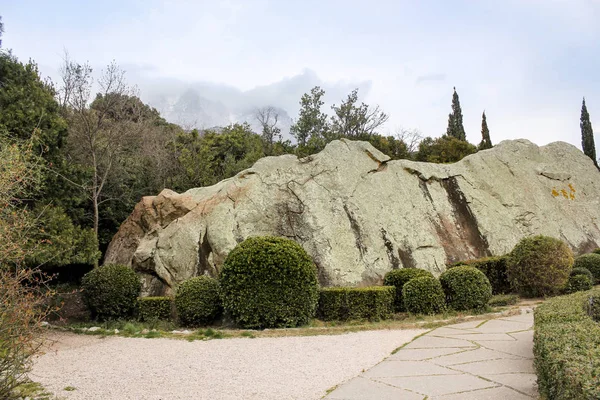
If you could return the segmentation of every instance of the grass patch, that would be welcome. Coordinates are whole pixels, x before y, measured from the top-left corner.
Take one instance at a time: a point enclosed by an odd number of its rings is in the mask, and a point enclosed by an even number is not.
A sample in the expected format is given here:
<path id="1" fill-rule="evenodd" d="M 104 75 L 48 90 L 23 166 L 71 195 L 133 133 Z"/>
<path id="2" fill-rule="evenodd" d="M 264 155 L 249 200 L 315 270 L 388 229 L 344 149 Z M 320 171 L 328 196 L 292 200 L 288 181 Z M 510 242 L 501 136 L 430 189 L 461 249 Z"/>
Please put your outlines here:
<path id="1" fill-rule="evenodd" d="M 72 386 L 68 386 L 63 389 L 65 391 L 75 391 L 76 389 L 76 388 Z"/>
<path id="2" fill-rule="evenodd" d="M 499 294 L 501 295 L 496 295 L 492 297 L 489 303 L 490 307 L 507 306 L 517 304 L 519 301 L 519 296 L 516 294 Z"/>
<path id="3" fill-rule="evenodd" d="M 48 391 L 40 384 L 36 382 L 30 381 L 21 385 L 15 390 L 16 394 L 22 398 L 26 399 L 37 400 L 55 400 L 56 398 L 52 393 Z"/>

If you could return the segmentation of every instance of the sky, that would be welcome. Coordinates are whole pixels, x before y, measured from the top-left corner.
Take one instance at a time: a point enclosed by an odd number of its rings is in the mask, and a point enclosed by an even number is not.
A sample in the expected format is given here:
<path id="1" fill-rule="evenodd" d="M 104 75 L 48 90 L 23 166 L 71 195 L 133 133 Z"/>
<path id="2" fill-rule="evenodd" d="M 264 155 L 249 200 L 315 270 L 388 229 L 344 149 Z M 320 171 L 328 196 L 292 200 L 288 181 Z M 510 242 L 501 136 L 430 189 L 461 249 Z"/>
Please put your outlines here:
<path id="1" fill-rule="evenodd" d="M 596 142 L 600 141 L 600 0 L 366 0 L 112 0 L 98 1 L 54 0 L 0 0 L 0 12 L 6 29 L 1 43 L 23 61 L 35 59 L 44 75 L 56 79 L 65 49 L 75 61 L 88 61 L 97 71 L 114 59 L 126 70 L 129 82 L 139 86 L 141 96 L 194 85 L 215 98 L 233 93 L 256 106 L 272 105 L 284 108 L 293 118 L 297 115 L 300 96 L 318 83 L 326 90 L 326 105 L 338 103 L 353 88 L 358 86 L 363 102 L 379 106 L 391 116 L 382 133 L 394 133 L 398 128 L 419 129 L 424 135 L 436 137 L 445 133 L 454 86 L 460 97 L 467 137 L 473 144 L 481 141 L 481 114 L 485 110 L 493 143 L 506 139 L 526 138 L 540 145 L 559 140 L 581 146 L 579 122 L 582 99 L 585 95 L 593 125 L 597 127 Z"/>

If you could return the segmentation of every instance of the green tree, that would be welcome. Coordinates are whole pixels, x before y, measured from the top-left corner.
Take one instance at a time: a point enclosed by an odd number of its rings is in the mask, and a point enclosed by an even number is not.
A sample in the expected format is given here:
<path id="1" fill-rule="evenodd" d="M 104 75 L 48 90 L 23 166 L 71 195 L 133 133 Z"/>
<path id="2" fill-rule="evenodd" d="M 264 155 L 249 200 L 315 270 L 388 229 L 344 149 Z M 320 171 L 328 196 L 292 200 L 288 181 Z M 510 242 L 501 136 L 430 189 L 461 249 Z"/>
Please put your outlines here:
<path id="1" fill-rule="evenodd" d="M 463 117 L 458 94 L 455 87 L 452 100 L 452 111 L 449 115 L 448 121 L 448 125 L 446 135 L 464 141 L 466 140 L 466 136 L 463 124 Z"/>
<path id="2" fill-rule="evenodd" d="M 303 95 L 300 101 L 300 107 L 299 117 L 290 128 L 290 133 L 296 138 L 299 149 L 307 146 L 309 140 L 313 139 L 313 141 L 320 140 L 326 135 L 328 128 L 327 115 L 320 110 L 324 103 L 322 100 L 325 91 L 316 85 L 310 92 Z"/>
<path id="3" fill-rule="evenodd" d="M 368 135 L 373 134 L 388 120 L 389 116 L 382 111 L 378 106 L 372 107 L 364 103 L 358 104 L 358 89 L 354 89 L 348 96 L 339 106 L 333 105 L 332 108 L 334 114 L 331 118 L 331 139 L 338 138 L 352 138 L 367 134 Z"/>
<path id="4" fill-rule="evenodd" d="M 582 147 L 584 154 L 591 158 L 594 162 L 594 164 L 598 167 L 596 156 L 596 152 L 594 140 L 594 134 L 590 118 L 584 98 L 582 105 L 580 121 L 580 126 L 582 137 Z"/>
<path id="5" fill-rule="evenodd" d="M 479 150 L 483 150 L 492 148 L 493 146 L 490 137 L 490 135 L 487 123 L 485 111 L 484 111 L 482 115 L 482 140 L 480 144 L 479 145 Z"/>
<path id="6" fill-rule="evenodd" d="M 466 156 L 477 152 L 477 148 L 473 145 L 469 143 L 447 135 L 445 135 L 436 139 L 429 137 L 425 138 L 419 145 L 419 150 L 416 156 L 416 160 L 420 161 L 436 163 L 451 163 L 459 161 Z"/>
<path id="7" fill-rule="evenodd" d="M 200 134 L 196 129 L 189 133 L 181 133 L 177 139 L 177 147 L 179 154 L 179 162 L 184 172 L 178 185 L 181 189 L 188 189 L 194 187 L 210 186 L 222 180 L 233 176 L 239 172 L 250 167 L 259 159 L 264 156 L 263 143 L 261 136 L 253 132 L 248 124 L 234 124 L 224 128 L 219 132 L 208 130 Z"/>

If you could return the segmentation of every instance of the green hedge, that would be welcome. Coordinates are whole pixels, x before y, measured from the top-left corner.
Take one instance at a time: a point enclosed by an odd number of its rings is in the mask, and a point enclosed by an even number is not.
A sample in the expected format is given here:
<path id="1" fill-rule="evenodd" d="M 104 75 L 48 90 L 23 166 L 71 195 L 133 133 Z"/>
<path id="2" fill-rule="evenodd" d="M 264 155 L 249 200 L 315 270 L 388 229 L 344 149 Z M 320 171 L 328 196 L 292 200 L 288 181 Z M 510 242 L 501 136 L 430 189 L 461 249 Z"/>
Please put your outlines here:
<path id="1" fill-rule="evenodd" d="M 476 268 L 485 274 L 489 281 L 492 287 L 493 295 L 511 293 L 511 286 L 508 278 L 507 265 L 508 256 L 504 255 L 505 256 L 492 257 L 463 261 L 450 265 L 450 268 L 462 265 L 468 265 Z"/>
<path id="2" fill-rule="evenodd" d="M 568 279 L 567 283 L 565 287 L 565 293 L 572 293 L 589 290 L 593 287 L 592 280 L 586 275 L 578 274 L 576 275 L 570 275 Z"/>
<path id="3" fill-rule="evenodd" d="M 406 310 L 415 314 L 434 314 L 445 310 L 445 294 L 439 280 L 433 277 L 423 276 L 411 280 L 404 285 L 403 290 L 403 296 Z"/>
<path id="4" fill-rule="evenodd" d="M 86 274 L 82 280 L 82 293 L 84 302 L 90 311 L 92 319 L 106 320 L 126 318 L 133 316 L 136 310 L 137 304 L 137 299 L 141 290 L 141 283 L 139 278 L 132 268 L 122 265 L 107 265 L 95 268 Z"/>
<path id="5" fill-rule="evenodd" d="M 587 254 L 584 254 L 576 258 L 574 264 L 574 268 L 585 268 L 589 270 L 592 274 L 594 278 L 594 284 L 600 283 L 600 254 L 591 253 Z"/>
<path id="6" fill-rule="evenodd" d="M 212 323 L 218 317 L 222 310 L 219 283 L 216 279 L 206 276 L 197 276 L 189 279 L 181 283 L 177 289 L 174 301 L 176 308 L 178 318 L 183 325 L 192 326 L 198 326 Z"/>
<path id="7" fill-rule="evenodd" d="M 470 266 L 463 265 L 449 269 L 440 276 L 440 282 L 446 296 L 446 303 L 452 308 L 459 311 L 484 309 L 487 305 L 492 296 L 492 289 L 489 281 L 485 275 L 479 270 Z"/>
<path id="8" fill-rule="evenodd" d="M 582 267 L 574 267 L 570 273 L 570 276 L 580 275 L 584 275 L 588 277 L 592 283 L 593 281 L 594 283 L 595 279 L 594 276 L 589 269 Z"/>
<path id="9" fill-rule="evenodd" d="M 319 291 L 316 267 L 311 258 L 299 244 L 289 239 L 277 237 L 251 237 L 238 245 L 230 252 L 225 261 L 220 278 L 224 308 L 233 318 L 238 325 L 245 328 L 266 328 L 293 327 L 307 323 L 314 316 L 319 296 Z"/>
<path id="10" fill-rule="evenodd" d="M 359 288 L 339 287 L 325 288 L 321 289 L 318 308 L 318 317 L 325 321 L 333 320 L 342 321 L 346 320 L 367 319 L 373 321 L 381 320 L 389 318 L 392 315 L 395 290 L 394 286 L 377 286 L 375 287 L 365 287 Z"/>
<path id="11" fill-rule="evenodd" d="M 600 254 L 600 248 L 596 248 L 592 253 L 596 254 Z"/>
<path id="12" fill-rule="evenodd" d="M 591 399 L 600 399 L 600 324 L 592 320 L 586 311 L 589 297 L 589 293 L 576 293 L 571 295 L 558 297 L 549 300 L 537 307 L 535 311 L 534 362 L 537 373 L 540 395 L 548 400 Z M 595 295 L 600 295 L 600 291 L 594 291 Z"/>
<path id="13" fill-rule="evenodd" d="M 432 273 L 423 269 L 411 268 L 402 268 L 389 271 L 384 278 L 383 284 L 386 286 L 395 286 L 394 310 L 397 312 L 405 311 L 404 302 L 402 294 L 403 286 L 412 279 L 425 276 L 433 277 Z"/>
<path id="14" fill-rule="evenodd" d="M 502 294 L 498 295 L 493 295 L 488 304 L 493 307 L 501 306 L 505 306 L 517 304 L 519 300 L 519 296 L 515 294 Z"/>
<path id="15" fill-rule="evenodd" d="M 564 289 L 573 266 L 573 254 L 567 244 L 558 239 L 546 236 L 539 235 L 522 239 L 510 253 L 507 263 L 507 270 L 511 286 L 521 295 L 526 297 L 551 296 L 560 293 Z"/>
<path id="16" fill-rule="evenodd" d="M 173 299 L 169 297 L 142 297 L 138 299 L 138 319 L 142 321 L 171 320 L 171 314 Z"/>

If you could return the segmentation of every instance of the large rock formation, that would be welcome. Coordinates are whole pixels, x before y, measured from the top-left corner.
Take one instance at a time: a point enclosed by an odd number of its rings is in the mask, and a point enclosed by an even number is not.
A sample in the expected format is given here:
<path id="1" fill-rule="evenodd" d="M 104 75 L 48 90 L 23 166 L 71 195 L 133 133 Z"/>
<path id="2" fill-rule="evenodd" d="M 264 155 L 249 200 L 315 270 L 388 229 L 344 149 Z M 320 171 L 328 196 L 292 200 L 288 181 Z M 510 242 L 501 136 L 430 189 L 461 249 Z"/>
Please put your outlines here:
<path id="1" fill-rule="evenodd" d="M 448 262 L 506 253 L 524 236 L 539 234 L 554 236 L 565 241 L 578 253 L 591 250 L 600 244 L 600 174 L 590 159 L 572 145 L 560 142 L 539 147 L 526 140 L 505 141 L 493 148 L 470 156 L 457 163 L 448 165 L 413 162 L 405 160 L 393 161 L 366 142 L 333 141 L 319 154 L 301 159 L 291 155 L 262 158 L 250 169 L 210 187 L 191 189 L 181 195 L 167 189 L 157 196 L 143 198 L 112 240 L 104 262 L 129 264 L 143 276 L 145 295 L 169 294 L 183 280 L 199 274 L 217 275 L 229 251 L 248 236 L 275 235 L 289 237 L 299 242 L 315 260 L 322 285 L 365 285 L 379 283 L 386 272 L 393 268 L 418 267 L 440 274 Z"/>

